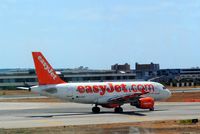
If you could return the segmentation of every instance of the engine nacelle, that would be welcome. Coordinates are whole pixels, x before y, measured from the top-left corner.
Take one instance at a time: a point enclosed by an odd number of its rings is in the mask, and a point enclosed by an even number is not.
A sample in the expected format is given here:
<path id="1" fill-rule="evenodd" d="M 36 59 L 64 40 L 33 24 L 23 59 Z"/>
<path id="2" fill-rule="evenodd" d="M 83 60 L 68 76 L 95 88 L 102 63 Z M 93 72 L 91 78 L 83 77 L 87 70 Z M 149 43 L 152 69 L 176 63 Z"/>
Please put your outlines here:
<path id="1" fill-rule="evenodd" d="M 144 98 L 140 98 L 135 102 L 130 104 L 133 106 L 136 106 L 137 108 L 146 109 L 150 109 L 154 108 L 154 99 L 150 97 L 146 97 Z"/>
<path id="2" fill-rule="evenodd" d="M 100 106 L 103 106 L 101 107 L 108 108 L 115 108 L 121 106 L 118 104 L 104 104 Z"/>

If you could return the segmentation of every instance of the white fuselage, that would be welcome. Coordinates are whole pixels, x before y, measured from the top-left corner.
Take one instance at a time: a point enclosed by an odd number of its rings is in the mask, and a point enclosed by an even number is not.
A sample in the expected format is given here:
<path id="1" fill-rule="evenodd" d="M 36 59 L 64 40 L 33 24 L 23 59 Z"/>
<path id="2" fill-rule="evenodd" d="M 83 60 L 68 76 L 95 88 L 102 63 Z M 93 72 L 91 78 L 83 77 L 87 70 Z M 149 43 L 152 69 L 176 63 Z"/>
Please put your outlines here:
<path id="1" fill-rule="evenodd" d="M 144 97 L 151 97 L 155 99 L 153 100 L 161 100 L 166 99 L 171 96 L 171 92 L 167 89 L 161 84 L 154 82 L 92 82 L 88 83 L 70 83 L 62 84 L 50 85 L 36 86 L 32 87 L 32 91 L 38 93 L 42 95 L 47 95 L 57 97 L 64 100 L 74 102 L 80 103 L 95 104 L 106 104 L 110 98 L 113 98 L 124 95 L 132 95 L 136 93 L 142 93 L 146 92 L 147 93 L 141 96 Z"/>

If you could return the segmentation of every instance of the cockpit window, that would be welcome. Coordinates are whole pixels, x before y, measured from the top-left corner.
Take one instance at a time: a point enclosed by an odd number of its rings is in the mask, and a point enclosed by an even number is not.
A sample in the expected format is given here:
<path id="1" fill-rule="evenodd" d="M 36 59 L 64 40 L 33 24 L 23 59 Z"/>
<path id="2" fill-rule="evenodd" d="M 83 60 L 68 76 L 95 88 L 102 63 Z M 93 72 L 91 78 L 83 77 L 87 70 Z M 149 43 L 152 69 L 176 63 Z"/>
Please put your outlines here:
<path id="1" fill-rule="evenodd" d="M 164 87 L 163 87 L 164 90 L 168 88 Z"/>

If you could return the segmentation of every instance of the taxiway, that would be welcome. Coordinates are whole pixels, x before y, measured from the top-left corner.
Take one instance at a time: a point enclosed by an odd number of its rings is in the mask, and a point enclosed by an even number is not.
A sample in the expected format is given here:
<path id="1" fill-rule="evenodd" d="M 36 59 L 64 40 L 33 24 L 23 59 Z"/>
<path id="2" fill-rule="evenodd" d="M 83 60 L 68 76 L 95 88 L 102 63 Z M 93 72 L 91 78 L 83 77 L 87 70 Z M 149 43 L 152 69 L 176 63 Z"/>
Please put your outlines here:
<path id="1" fill-rule="evenodd" d="M 128 105 L 123 106 L 125 112 L 120 114 L 114 113 L 112 109 L 107 109 L 101 108 L 101 114 L 93 114 L 91 111 L 92 106 L 87 104 L 65 103 L 18 103 L 2 102 L 0 105 L 0 128 L 18 128 L 41 127 L 58 126 L 79 125 L 100 124 L 117 123 L 140 122 L 146 121 L 167 120 L 173 120 L 197 118 L 200 118 L 200 103 L 176 103 L 160 102 L 156 103 L 155 111 L 152 111 L 137 109 Z"/>

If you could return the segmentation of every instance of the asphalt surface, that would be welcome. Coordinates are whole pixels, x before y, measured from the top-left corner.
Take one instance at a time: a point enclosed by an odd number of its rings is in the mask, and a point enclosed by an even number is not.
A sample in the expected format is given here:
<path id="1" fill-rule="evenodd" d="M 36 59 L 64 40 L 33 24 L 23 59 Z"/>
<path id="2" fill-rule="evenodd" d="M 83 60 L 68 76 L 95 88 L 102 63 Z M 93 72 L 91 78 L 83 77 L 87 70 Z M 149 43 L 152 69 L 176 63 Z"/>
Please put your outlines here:
<path id="1" fill-rule="evenodd" d="M 2 100 L 7 99 L 5 100 L 10 99 L 25 99 L 38 98 L 49 98 L 45 96 L 41 96 L 36 94 L 26 94 L 24 95 L 4 95 L 0 96 L 0 100 Z"/>
<path id="2" fill-rule="evenodd" d="M 91 111 L 92 106 L 87 104 L 65 103 L 8 103 L 2 102 L 0 105 L 0 128 L 18 128 L 41 127 L 60 126 L 77 125 L 98 124 L 117 123 L 138 122 L 149 121 L 164 120 L 187 119 L 200 118 L 200 103 L 178 103 L 158 102 L 155 107 L 155 111 L 152 111 L 137 109 L 129 105 L 123 105 L 124 113 L 118 114 L 114 113 L 112 109 L 106 109 L 102 108 L 100 114 L 93 114 Z"/>

